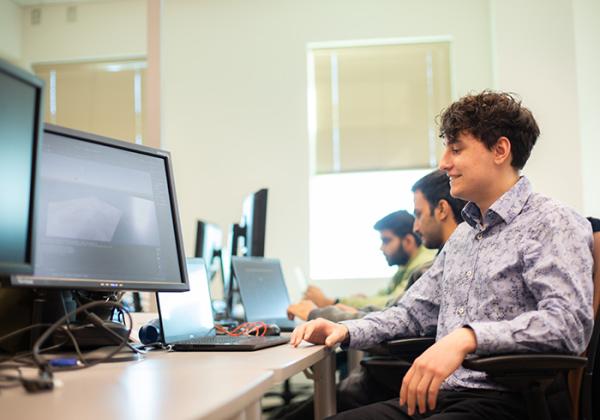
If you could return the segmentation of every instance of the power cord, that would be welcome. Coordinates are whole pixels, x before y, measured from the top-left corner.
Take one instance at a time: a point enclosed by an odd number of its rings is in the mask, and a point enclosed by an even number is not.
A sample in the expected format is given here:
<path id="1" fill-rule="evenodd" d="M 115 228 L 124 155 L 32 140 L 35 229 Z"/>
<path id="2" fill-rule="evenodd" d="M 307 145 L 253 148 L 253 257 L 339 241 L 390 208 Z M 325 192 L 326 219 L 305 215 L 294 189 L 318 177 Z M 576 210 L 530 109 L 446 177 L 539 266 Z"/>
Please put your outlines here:
<path id="1" fill-rule="evenodd" d="M 260 320 L 256 322 L 247 322 L 243 323 L 232 329 L 227 329 L 222 326 L 218 324 L 214 324 L 214 329 L 219 332 L 231 336 L 247 336 L 251 335 L 258 336 L 265 336 L 268 328 L 266 324 Z"/>
<path id="2" fill-rule="evenodd" d="M 130 314 L 119 302 L 105 301 L 93 301 L 82 305 L 74 310 L 67 313 L 48 328 L 36 341 L 33 346 L 32 353 L 32 359 L 38 370 L 38 377 L 33 379 L 28 379 L 22 378 L 21 382 L 28 392 L 34 392 L 47 391 L 53 389 L 54 385 L 53 378 L 53 373 L 57 371 L 64 371 L 85 369 L 110 360 L 128 344 L 128 338 L 131 332 L 132 326 L 132 319 Z M 129 322 L 129 328 L 125 337 L 115 334 L 120 341 L 118 345 L 104 357 L 93 361 L 87 360 L 81 351 L 75 338 L 68 327 L 64 328 L 63 324 L 68 324 L 69 319 L 83 313 L 85 313 L 91 323 L 108 333 L 113 334 L 111 330 L 104 326 L 102 320 L 93 313 L 88 312 L 88 310 L 97 307 L 104 307 L 115 308 L 127 315 Z M 58 366 L 41 357 L 41 346 L 55 332 L 61 328 L 63 328 L 76 350 L 80 365 Z M 140 351 L 130 346 L 134 351 L 138 352 Z"/>

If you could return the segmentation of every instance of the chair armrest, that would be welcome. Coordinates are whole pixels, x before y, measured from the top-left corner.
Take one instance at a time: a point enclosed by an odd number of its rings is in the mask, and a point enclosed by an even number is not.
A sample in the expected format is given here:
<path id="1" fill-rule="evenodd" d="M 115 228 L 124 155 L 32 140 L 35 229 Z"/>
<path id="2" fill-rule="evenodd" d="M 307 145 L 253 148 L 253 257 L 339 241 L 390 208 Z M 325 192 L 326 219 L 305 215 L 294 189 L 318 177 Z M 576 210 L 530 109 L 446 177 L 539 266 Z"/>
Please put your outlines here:
<path id="1" fill-rule="evenodd" d="M 431 337 L 416 337 L 412 338 L 407 338 L 388 341 L 386 344 L 387 349 L 391 355 L 402 356 L 407 355 L 418 356 L 435 343 L 435 338 Z"/>
<path id="2" fill-rule="evenodd" d="M 509 355 L 488 356 L 482 357 L 476 356 L 467 358 L 463 363 L 463 367 L 473 370 L 485 372 L 491 374 L 506 374 L 528 372 L 532 373 L 552 371 L 556 372 L 583 367 L 587 361 L 586 357 L 571 355 L 543 354 L 513 354 Z"/>
<path id="3" fill-rule="evenodd" d="M 467 358 L 462 364 L 464 368 L 487 373 L 491 379 L 503 385 L 526 392 L 534 384 L 542 389 L 554 380 L 560 373 L 585 366 L 588 358 L 579 356 L 552 354 L 514 354 L 512 355 L 504 355 L 480 357 L 476 356 Z"/>

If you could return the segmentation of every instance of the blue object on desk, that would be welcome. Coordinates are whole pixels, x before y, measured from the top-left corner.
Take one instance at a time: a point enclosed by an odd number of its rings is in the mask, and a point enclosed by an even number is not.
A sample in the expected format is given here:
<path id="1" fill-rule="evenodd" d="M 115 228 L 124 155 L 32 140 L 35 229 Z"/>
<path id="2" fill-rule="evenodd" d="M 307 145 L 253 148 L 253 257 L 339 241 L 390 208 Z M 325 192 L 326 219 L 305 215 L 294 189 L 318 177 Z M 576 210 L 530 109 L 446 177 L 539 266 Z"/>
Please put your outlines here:
<path id="1" fill-rule="evenodd" d="M 56 367 L 65 367 L 76 366 L 78 361 L 77 358 L 56 358 L 58 359 L 53 359 L 49 362 L 51 366 Z"/>

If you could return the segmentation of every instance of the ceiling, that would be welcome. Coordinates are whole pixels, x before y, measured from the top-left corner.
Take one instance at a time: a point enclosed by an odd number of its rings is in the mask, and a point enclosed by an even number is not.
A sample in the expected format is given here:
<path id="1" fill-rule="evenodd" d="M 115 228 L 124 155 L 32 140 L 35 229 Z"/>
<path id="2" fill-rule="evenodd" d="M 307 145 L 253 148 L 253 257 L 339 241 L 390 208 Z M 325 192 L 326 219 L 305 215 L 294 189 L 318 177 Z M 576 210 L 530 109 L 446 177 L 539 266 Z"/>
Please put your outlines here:
<path id="1" fill-rule="evenodd" d="M 12 2 L 18 5 L 23 7 L 32 6 L 37 6 L 49 4 L 73 4 L 73 3 L 77 4 L 84 3 L 100 2 L 115 1 L 113 0 L 12 0 Z"/>

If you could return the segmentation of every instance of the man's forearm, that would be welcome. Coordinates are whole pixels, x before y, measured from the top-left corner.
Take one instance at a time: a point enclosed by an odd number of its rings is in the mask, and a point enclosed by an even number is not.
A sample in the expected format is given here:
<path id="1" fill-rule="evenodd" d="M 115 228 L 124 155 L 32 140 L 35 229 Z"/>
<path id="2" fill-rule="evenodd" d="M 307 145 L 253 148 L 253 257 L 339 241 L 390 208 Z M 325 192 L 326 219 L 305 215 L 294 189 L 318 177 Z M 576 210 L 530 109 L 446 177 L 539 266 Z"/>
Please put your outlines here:
<path id="1" fill-rule="evenodd" d="M 347 312 L 333 306 L 327 306 L 327 307 L 315 309 L 309 313 L 308 320 L 312 320 L 318 318 L 324 318 L 336 322 L 358 319 L 362 318 L 366 314 L 361 311 L 354 313 Z"/>

